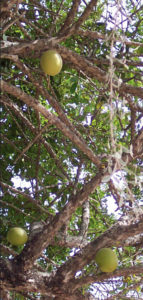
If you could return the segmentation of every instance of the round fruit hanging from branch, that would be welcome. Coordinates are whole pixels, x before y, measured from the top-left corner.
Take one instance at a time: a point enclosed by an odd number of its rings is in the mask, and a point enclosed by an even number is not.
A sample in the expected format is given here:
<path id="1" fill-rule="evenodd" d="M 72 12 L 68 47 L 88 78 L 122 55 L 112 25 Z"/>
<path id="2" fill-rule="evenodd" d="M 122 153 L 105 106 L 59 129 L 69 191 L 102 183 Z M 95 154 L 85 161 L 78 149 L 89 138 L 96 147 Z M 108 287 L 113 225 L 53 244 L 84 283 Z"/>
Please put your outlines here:
<path id="1" fill-rule="evenodd" d="M 95 260 L 97 264 L 102 272 L 112 272 L 117 268 L 118 262 L 117 256 L 116 256 L 115 252 L 114 252 L 109 248 L 103 248 L 99 250 L 96 255 Z"/>
<path id="2" fill-rule="evenodd" d="M 14 227 L 12 228 L 8 231 L 7 238 L 8 242 L 12 244 L 13 245 L 18 246 L 23 245 L 27 242 L 28 238 L 26 231 L 22 228 L 18 227 Z"/>
<path id="3" fill-rule="evenodd" d="M 42 54 L 40 62 L 41 68 L 46 75 L 54 76 L 58 74 L 61 71 L 62 67 L 63 64 L 62 59 L 59 53 L 55 50 L 48 50 Z"/>

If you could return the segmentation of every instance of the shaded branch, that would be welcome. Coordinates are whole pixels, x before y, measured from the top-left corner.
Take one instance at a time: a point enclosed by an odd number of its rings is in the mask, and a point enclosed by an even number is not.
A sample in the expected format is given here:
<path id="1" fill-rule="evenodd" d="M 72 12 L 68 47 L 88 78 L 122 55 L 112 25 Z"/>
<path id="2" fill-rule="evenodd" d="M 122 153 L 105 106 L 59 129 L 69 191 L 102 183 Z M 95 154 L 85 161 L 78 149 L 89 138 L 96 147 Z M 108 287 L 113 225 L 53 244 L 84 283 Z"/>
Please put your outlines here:
<path id="1" fill-rule="evenodd" d="M 57 49 L 64 59 L 73 64 L 74 68 L 78 71 L 82 71 L 86 74 L 85 75 L 91 78 L 95 78 L 101 82 L 105 84 L 107 84 L 107 88 L 109 89 L 108 80 L 109 74 L 108 74 L 104 71 L 98 67 L 92 64 L 91 61 L 82 56 L 77 54 L 70 50 L 62 46 L 58 45 L 59 40 L 55 37 L 56 38 L 42 39 L 33 41 L 28 43 L 18 44 L 14 46 L 10 46 L 3 49 L 3 52 L 2 57 L 5 57 L 5 54 L 13 54 L 26 55 L 27 57 L 27 50 L 29 54 L 32 50 L 36 51 L 37 50 L 39 54 L 38 56 L 39 56 L 41 51 L 39 50 L 46 50 L 50 48 Z M 131 85 L 123 83 L 119 84 L 119 80 L 114 80 L 113 83 L 113 89 L 119 91 L 120 96 L 121 95 L 125 94 L 124 93 L 140 97 L 138 98 L 143 98 L 143 88 L 139 87 L 135 87 Z"/>
<path id="2" fill-rule="evenodd" d="M 17 0 L 19 1 L 15 0 L 10 0 L 12 1 L 5 0 L 1 0 L 1 5 L 0 10 L 1 8 L 1 12 L 5 12 L 10 11 L 14 4 L 17 4 L 17 1 L 19 4 L 24 1 L 22 0 Z"/>
<path id="3" fill-rule="evenodd" d="M 109 32 L 109 35 L 105 35 L 105 34 L 94 31 L 87 30 L 85 31 L 81 29 L 79 29 L 76 33 L 80 35 L 81 36 L 87 37 L 94 40 L 97 39 L 106 40 L 104 41 L 110 40 L 110 36 L 111 32 Z M 139 47 L 137 46 L 143 46 L 143 43 L 132 41 L 128 40 L 125 36 L 121 38 L 118 38 L 116 35 L 114 38 L 114 42 L 119 42 L 127 45 Z"/>
<path id="4" fill-rule="evenodd" d="M 2 256 L 3 254 L 6 255 L 10 255 L 14 256 L 18 255 L 18 253 L 12 249 L 2 244 L 0 244 L 0 252 Z"/>
<path id="5" fill-rule="evenodd" d="M 78 279 L 71 280 L 68 285 L 69 285 L 71 290 L 75 291 L 75 290 L 80 288 L 85 285 L 88 285 L 92 283 L 96 283 L 105 282 L 105 280 L 108 284 L 108 279 L 121 277 L 125 276 L 125 277 L 133 274 L 140 275 L 143 273 L 143 264 L 139 264 L 139 265 L 131 267 L 125 268 L 121 268 L 111 273 L 102 273 L 95 275 L 85 276 Z"/>
<path id="6" fill-rule="evenodd" d="M 19 213 L 24 215 L 28 217 L 29 217 L 29 215 L 23 211 L 21 210 L 23 209 L 20 209 L 14 205 L 8 202 L 7 202 L 0 200 L 1 205 L 4 206 L 13 208 L 13 209 Z M 35 219 L 31 216 L 30 217 L 31 219 Z"/>
<path id="7" fill-rule="evenodd" d="M 93 152 L 87 145 L 85 142 L 84 142 L 61 121 L 60 120 L 58 117 L 50 112 L 42 105 L 35 99 L 32 96 L 28 95 L 18 88 L 12 85 L 8 84 L 5 81 L 1 80 L 1 90 L 6 92 L 18 98 L 24 102 L 29 106 L 33 108 L 37 111 L 41 113 L 47 120 L 48 118 L 49 124 L 57 125 L 55 126 L 62 131 L 64 135 L 70 139 L 79 149 L 87 155 L 92 162 L 98 166 L 100 166 L 100 161 Z"/>
<path id="8" fill-rule="evenodd" d="M 55 216 L 50 222 L 50 223 L 44 226 L 42 230 L 42 234 L 38 234 L 34 239 L 28 242 L 23 250 L 19 256 L 15 259 L 15 263 L 17 264 L 26 270 L 28 267 L 28 269 L 32 268 L 32 266 L 35 260 L 39 257 L 41 253 L 52 241 L 54 237 L 58 232 L 62 226 L 66 224 L 70 219 L 75 210 L 85 202 L 90 194 L 95 191 L 97 187 L 101 182 L 103 176 L 101 173 L 93 177 L 91 181 L 84 185 L 83 189 L 82 189 L 75 195 L 71 195 L 68 202 L 60 213 Z"/>
<path id="9" fill-rule="evenodd" d="M 135 139 L 134 138 L 133 150 L 134 156 L 137 157 L 143 154 L 143 127 L 142 127 L 139 132 Z"/>
<path id="10" fill-rule="evenodd" d="M 62 38 L 64 38 L 64 40 L 71 36 L 71 35 L 76 33 L 79 28 L 82 24 L 88 17 L 94 8 L 95 6 L 96 8 L 97 0 L 91 0 L 87 6 L 86 7 L 84 11 L 77 21 L 69 28 L 68 26 L 66 30 L 64 30 Z M 80 1 L 79 2 L 80 4 Z"/>
<path id="11" fill-rule="evenodd" d="M 47 211 L 49 210 L 47 210 L 37 203 L 38 202 L 33 199 L 35 198 L 33 198 L 29 195 L 15 188 L 14 188 L 11 186 L 3 182 L 0 182 L 1 187 L 4 189 L 6 188 L 8 192 L 8 190 L 9 190 L 13 192 L 15 194 L 19 194 L 23 196 L 23 200 L 25 198 L 34 205 L 34 207 L 38 209 L 38 211 L 45 213 L 48 215 L 49 213 L 49 215 L 51 214 Z"/>
<path id="12" fill-rule="evenodd" d="M 79 234 L 83 236 L 83 240 L 85 239 L 87 235 L 89 222 L 90 216 L 90 211 L 89 200 L 88 200 L 83 204 L 82 213 L 82 221 L 80 229 L 80 233 Z"/>
<path id="13" fill-rule="evenodd" d="M 77 271 L 82 270 L 83 267 L 94 259 L 97 252 L 100 248 L 116 246 L 121 247 L 125 244 L 126 239 L 132 236 L 137 234 L 142 233 L 143 223 L 143 211 L 138 222 L 134 219 L 129 215 L 127 219 L 126 218 L 126 217 L 122 219 L 98 237 L 92 242 L 83 248 L 81 254 L 80 252 L 76 254 L 68 261 L 62 266 L 61 266 L 57 272 L 56 279 L 57 281 L 60 275 L 60 279 L 62 275 L 64 282 L 69 282 L 76 273 Z"/>
<path id="14" fill-rule="evenodd" d="M 1 102 L 8 106 L 13 110 L 17 117 L 21 119 L 24 124 L 25 125 L 32 131 L 34 135 L 36 134 L 37 136 L 38 132 L 38 129 L 34 127 L 32 123 L 29 121 L 16 104 L 11 101 L 12 100 L 5 98 L 7 97 L 2 97 L 1 100 Z M 47 150 L 48 152 L 54 160 L 55 163 L 60 170 L 69 181 L 70 181 L 68 174 L 65 171 L 62 165 L 62 164 L 59 159 L 58 159 L 56 154 L 49 143 L 41 136 L 39 138 L 40 140 L 43 144 Z M 19 151 L 20 153 L 20 150 Z"/>
<path id="15" fill-rule="evenodd" d="M 18 163 L 17 162 L 29 149 L 41 136 L 44 131 L 46 130 L 49 125 L 50 124 L 46 124 L 34 138 L 22 151 L 19 156 L 15 159 L 14 164 Z"/>
<path id="16" fill-rule="evenodd" d="M 70 9 L 69 13 L 68 13 L 65 21 L 62 27 L 58 33 L 58 36 L 61 35 L 65 34 L 63 33 L 67 31 L 67 27 L 68 29 L 71 25 L 73 21 L 77 11 L 80 3 L 82 1 L 80 0 L 73 0 L 71 9 Z"/>

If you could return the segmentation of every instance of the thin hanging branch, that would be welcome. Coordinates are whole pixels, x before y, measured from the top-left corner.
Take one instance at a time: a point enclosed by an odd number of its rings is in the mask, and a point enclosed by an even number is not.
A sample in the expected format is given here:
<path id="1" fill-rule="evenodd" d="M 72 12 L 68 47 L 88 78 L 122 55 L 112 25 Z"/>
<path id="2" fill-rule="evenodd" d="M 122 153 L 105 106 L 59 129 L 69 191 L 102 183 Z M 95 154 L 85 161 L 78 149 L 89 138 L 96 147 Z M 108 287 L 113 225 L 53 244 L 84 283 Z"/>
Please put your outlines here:
<path id="1" fill-rule="evenodd" d="M 48 122 L 40 131 L 31 142 L 27 145 L 16 159 L 15 158 L 14 164 L 16 164 L 17 163 L 20 158 L 21 160 L 21 158 L 29 149 L 39 138 L 40 140 L 40 138 L 42 134 L 43 133 L 44 133 L 49 125 Z"/>

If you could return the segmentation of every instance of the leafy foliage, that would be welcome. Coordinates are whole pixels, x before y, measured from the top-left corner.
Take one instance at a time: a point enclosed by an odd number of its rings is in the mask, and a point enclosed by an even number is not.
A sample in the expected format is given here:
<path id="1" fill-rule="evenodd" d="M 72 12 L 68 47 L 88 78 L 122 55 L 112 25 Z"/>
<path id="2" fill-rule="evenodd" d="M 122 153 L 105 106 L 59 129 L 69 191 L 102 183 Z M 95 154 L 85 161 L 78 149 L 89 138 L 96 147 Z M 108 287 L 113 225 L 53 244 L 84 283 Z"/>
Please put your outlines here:
<path id="1" fill-rule="evenodd" d="M 1 187 L 0 213 L 1 227 L 1 259 L 3 287 L 3 299 L 47 299 L 53 300 L 68 299 L 140 299 L 143 295 L 142 227 L 143 223 L 142 174 L 143 142 L 142 125 L 143 109 L 142 100 L 143 96 L 142 57 L 143 37 L 142 5 L 140 1 L 76 1 L 67 0 L 63 1 L 30 0 L 18 1 L 2 1 L 1 7 L 2 29 L 1 68 Z M 45 76 L 40 67 L 40 58 L 43 52 L 55 48 L 63 58 L 63 68 L 58 75 L 51 77 Z M 102 274 L 95 263 L 96 252 L 103 247 L 113 247 L 119 259 L 118 269 L 112 273 Z M 28 232 L 29 240 L 26 245 L 17 247 L 9 244 L 6 238 L 8 230 L 15 226 L 22 227 Z M 9 271 L 5 258 L 11 265 L 11 278 L 7 275 Z M 36 232 L 32 229 L 34 223 L 37 227 Z"/>

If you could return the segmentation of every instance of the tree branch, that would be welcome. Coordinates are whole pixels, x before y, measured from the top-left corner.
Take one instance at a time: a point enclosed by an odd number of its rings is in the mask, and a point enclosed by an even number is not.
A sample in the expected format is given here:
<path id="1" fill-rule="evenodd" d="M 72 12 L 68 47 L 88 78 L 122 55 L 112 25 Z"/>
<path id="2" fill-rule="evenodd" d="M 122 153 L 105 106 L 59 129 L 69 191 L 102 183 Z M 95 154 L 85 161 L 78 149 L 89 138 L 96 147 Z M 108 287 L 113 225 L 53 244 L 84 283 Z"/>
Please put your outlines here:
<path id="1" fill-rule="evenodd" d="M 85 31 L 81 29 L 80 29 L 75 33 L 78 34 L 81 36 L 87 37 L 94 40 L 96 39 L 100 39 L 105 40 L 105 41 L 110 39 L 110 36 L 111 32 L 109 32 L 109 36 L 102 33 L 96 32 L 98 31 L 93 31 L 87 30 Z M 114 41 L 122 43 L 128 45 L 133 46 L 137 46 L 135 47 L 142 46 L 143 48 L 143 43 L 133 41 L 129 41 L 126 37 L 122 37 L 121 39 L 117 37 L 114 37 Z"/>
<path id="2" fill-rule="evenodd" d="M 38 211 L 51 215 L 50 214 L 45 208 L 44 208 L 35 201 L 34 198 L 33 198 L 29 195 L 15 188 L 14 188 L 11 186 L 3 182 L 0 182 L 1 187 L 5 189 L 6 187 L 6 189 L 11 191 L 16 194 L 19 194 L 23 196 L 23 200 L 25 198 L 35 206 L 36 209 L 37 207 Z"/>
<path id="3" fill-rule="evenodd" d="M 24 124 L 25 125 L 32 131 L 34 135 L 37 134 L 38 134 L 38 129 L 33 126 L 33 124 L 29 121 L 16 104 L 11 101 L 12 100 L 5 98 L 7 97 L 2 97 L 1 100 L 1 102 L 8 106 L 13 110 L 17 117 L 21 119 Z M 67 178 L 70 182 L 70 179 L 68 175 L 65 171 L 63 166 L 59 159 L 58 159 L 56 154 L 54 150 L 52 148 L 50 144 L 41 136 L 40 135 L 40 140 L 43 144 L 47 150 L 48 152 L 54 160 L 55 163 L 58 168 L 62 172 L 66 179 Z M 19 151 L 20 153 L 20 150 Z"/>
<path id="4" fill-rule="evenodd" d="M 72 6 L 68 14 L 64 23 L 62 27 L 58 33 L 58 36 L 62 35 L 66 32 L 67 28 L 69 28 L 71 25 L 74 19 L 76 13 L 78 9 L 79 5 L 81 1 L 82 0 L 73 0 Z"/>
<path id="5" fill-rule="evenodd" d="M 100 248 L 116 246 L 121 247 L 125 244 L 126 239 L 132 236 L 137 234 L 142 233 L 143 225 L 143 211 L 141 216 L 140 214 L 140 218 L 137 222 L 135 218 L 134 220 L 129 214 L 127 220 L 126 217 L 122 219 L 98 237 L 92 242 L 83 248 L 81 254 L 80 252 L 76 254 L 68 261 L 62 266 L 61 266 L 57 272 L 56 279 L 57 281 L 59 276 L 62 277 L 64 282 L 69 282 L 76 273 L 77 271 L 82 270 L 83 267 L 94 259 L 97 252 Z"/>
<path id="6" fill-rule="evenodd" d="M 84 11 L 75 24 L 74 24 L 69 28 L 68 26 L 66 30 L 64 30 L 62 38 L 64 38 L 64 40 L 71 36 L 73 33 L 74 35 L 85 20 L 86 20 L 92 11 L 95 6 L 96 8 L 97 0 L 91 0 L 87 6 L 86 7 Z M 80 1 L 79 2 L 80 4 Z"/>
<path id="7" fill-rule="evenodd" d="M 19 1 L 15 0 L 10 0 L 12 1 L 5 0 L 1 0 L 1 12 L 5 12 L 10 11 L 14 4 L 16 4 L 18 2 L 19 4 L 24 1 L 22 0 L 17 0 Z"/>
<path id="8" fill-rule="evenodd" d="M 83 241 L 86 238 L 88 230 L 89 221 L 90 215 L 90 211 L 89 200 L 88 200 L 83 204 L 82 213 L 82 221 L 81 225 L 80 232 L 79 234 L 83 237 Z"/>
<path id="9" fill-rule="evenodd" d="M 76 279 L 70 280 L 72 281 L 68 283 L 69 288 L 74 291 L 77 289 L 78 289 L 85 285 L 89 285 L 89 284 L 98 282 L 98 283 L 107 281 L 108 283 L 108 279 L 120 277 L 126 276 L 134 274 L 139 275 L 143 273 L 143 264 L 139 264 L 139 265 L 131 267 L 125 268 L 121 268 L 111 273 L 103 273 L 87 276 L 82 277 L 78 279 Z"/>
<path id="10" fill-rule="evenodd" d="M 32 268 L 34 261 L 39 257 L 41 253 L 52 241 L 54 237 L 58 232 L 62 226 L 66 224 L 70 219 L 75 210 L 85 202 L 90 194 L 94 192 L 97 187 L 100 183 L 104 175 L 100 173 L 101 174 L 98 174 L 89 181 L 76 195 L 71 195 L 68 202 L 60 213 L 55 216 L 51 221 L 50 219 L 50 223 L 44 226 L 42 230 L 42 234 L 39 234 L 35 236 L 32 240 L 28 242 L 23 250 L 20 255 L 15 258 L 15 263 L 17 264 L 26 270 L 28 267 L 28 269 Z"/>
<path id="11" fill-rule="evenodd" d="M 54 38 L 36 40 L 28 43 L 19 44 L 14 46 L 10 46 L 3 49 L 3 53 L 1 57 L 4 57 L 6 53 L 7 54 L 27 55 L 27 50 L 29 54 L 32 50 L 36 51 L 37 50 L 39 54 L 38 57 L 40 54 L 40 50 L 46 50 L 50 48 L 52 48 L 57 49 L 64 59 L 73 64 L 74 68 L 78 71 L 80 72 L 82 70 L 85 74 L 87 76 L 91 78 L 95 78 L 104 84 L 107 84 L 107 88 L 109 89 L 108 81 L 108 77 L 109 77 L 107 73 L 98 67 L 92 64 L 91 61 L 85 58 L 62 46 L 57 45 L 59 41 L 56 37 Z M 135 87 L 131 85 L 123 83 L 119 84 L 119 80 L 114 80 L 113 85 L 114 83 L 114 90 L 117 90 L 121 96 L 124 94 L 128 94 L 139 97 L 139 98 L 143 98 L 143 88 L 141 87 Z"/>
<path id="12" fill-rule="evenodd" d="M 32 96 L 28 95 L 18 88 L 9 84 L 8 85 L 6 81 L 1 80 L 1 90 L 6 92 L 18 98 L 24 102 L 29 106 L 33 108 L 37 111 L 41 113 L 47 120 L 48 118 L 49 124 L 57 125 L 55 126 L 62 131 L 64 135 L 70 139 L 79 149 L 87 155 L 92 162 L 98 166 L 102 165 L 100 161 L 93 152 L 87 145 L 85 142 L 84 142 L 66 126 L 65 125 L 58 117 L 50 112 L 42 105 L 35 99 Z"/>

